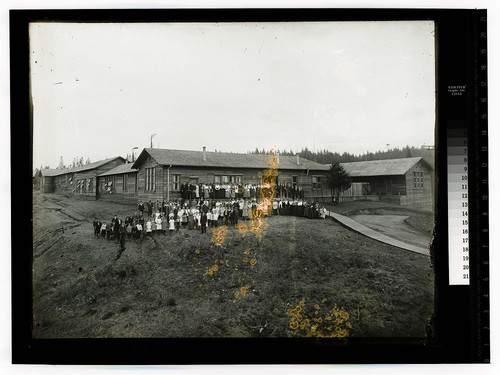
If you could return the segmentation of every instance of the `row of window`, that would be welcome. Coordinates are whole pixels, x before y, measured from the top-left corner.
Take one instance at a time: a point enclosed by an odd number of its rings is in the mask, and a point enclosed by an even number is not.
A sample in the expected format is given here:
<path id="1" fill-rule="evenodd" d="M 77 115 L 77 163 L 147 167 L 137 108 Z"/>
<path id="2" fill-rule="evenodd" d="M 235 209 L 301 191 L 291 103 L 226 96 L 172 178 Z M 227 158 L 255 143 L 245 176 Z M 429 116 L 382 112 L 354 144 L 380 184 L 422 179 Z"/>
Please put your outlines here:
<path id="1" fill-rule="evenodd" d="M 145 191 L 149 191 L 154 192 L 156 187 L 156 175 L 155 168 L 145 168 Z M 214 175 L 214 184 L 225 184 L 229 183 L 236 184 L 242 183 L 242 175 Z M 181 175 L 179 174 L 171 174 L 170 177 L 173 191 L 179 191 L 180 187 Z M 317 189 L 321 188 L 323 180 L 321 176 L 312 176 L 312 181 L 313 189 Z M 298 182 L 298 176 L 292 176 L 292 185 L 296 186 Z"/>
<path id="2" fill-rule="evenodd" d="M 242 176 L 240 175 L 215 175 L 214 178 L 214 183 L 216 184 L 235 183 L 235 184 L 243 182 L 242 181 Z"/>
<path id="3" fill-rule="evenodd" d="M 424 183 L 423 172 L 413 172 L 413 179 L 414 189 L 418 189 L 419 190 L 424 188 Z"/>
<path id="4" fill-rule="evenodd" d="M 107 191 L 111 191 L 115 190 L 116 178 L 116 176 L 105 176 L 104 182 L 105 184 L 105 190 Z M 122 181 L 121 190 L 123 192 L 127 192 L 128 190 L 128 184 L 129 180 L 128 178 L 128 174 L 123 174 L 121 177 Z M 135 186 L 134 189 L 135 191 Z"/>
<path id="5" fill-rule="evenodd" d="M 93 179 L 91 178 L 88 178 L 84 179 L 77 179 L 76 181 L 76 185 L 75 189 L 77 193 L 85 193 L 89 192 L 89 193 L 93 192 Z"/>

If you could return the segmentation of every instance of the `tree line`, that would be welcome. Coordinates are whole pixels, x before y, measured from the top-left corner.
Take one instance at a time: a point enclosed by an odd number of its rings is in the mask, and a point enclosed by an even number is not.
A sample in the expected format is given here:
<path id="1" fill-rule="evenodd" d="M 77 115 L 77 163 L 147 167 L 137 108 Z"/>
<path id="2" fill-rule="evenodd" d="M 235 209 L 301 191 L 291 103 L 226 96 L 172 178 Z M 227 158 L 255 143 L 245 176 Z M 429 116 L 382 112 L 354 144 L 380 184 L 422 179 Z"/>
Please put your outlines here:
<path id="1" fill-rule="evenodd" d="M 345 152 L 341 154 L 336 152 L 332 152 L 327 150 L 322 150 L 314 152 L 305 147 L 298 153 L 301 157 L 323 164 L 345 163 L 350 162 L 365 161 L 391 159 L 407 158 L 412 157 L 419 157 L 423 156 L 421 147 L 407 146 L 401 148 L 397 147 L 383 151 L 383 150 L 372 152 L 367 151 L 362 154 L 353 154 Z M 248 153 L 253 154 L 271 154 L 275 151 L 255 148 L 256 149 Z M 293 156 L 297 154 L 291 150 L 276 150 L 280 155 L 289 156 Z"/>
<path id="2" fill-rule="evenodd" d="M 58 166 L 56 169 L 64 170 L 65 169 L 69 169 L 77 167 L 79 167 L 90 164 L 91 162 L 90 158 L 87 158 L 84 162 L 84 158 L 82 156 L 78 157 L 79 156 L 74 157 L 72 163 L 71 163 L 67 165 L 64 164 L 64 161 L 62 156 L 60 156 L 60 161 Z"/>

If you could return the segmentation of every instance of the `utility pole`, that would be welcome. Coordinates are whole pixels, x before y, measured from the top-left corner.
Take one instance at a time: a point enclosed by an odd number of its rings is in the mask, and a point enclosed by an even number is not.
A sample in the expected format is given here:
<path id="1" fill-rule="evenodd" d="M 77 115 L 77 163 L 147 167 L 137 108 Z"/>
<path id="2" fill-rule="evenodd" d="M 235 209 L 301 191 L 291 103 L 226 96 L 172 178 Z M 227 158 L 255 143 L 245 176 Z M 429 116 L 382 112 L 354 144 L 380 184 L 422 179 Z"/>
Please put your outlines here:
<path id="1" fill-rule="evenodd" d="M 151 148 L 153 148 L 153 145 L 152 140 L 155 135 L 156 137 L 156 134 L 152 134 L 150 137 L 151 142 L 150 147 Z"/>

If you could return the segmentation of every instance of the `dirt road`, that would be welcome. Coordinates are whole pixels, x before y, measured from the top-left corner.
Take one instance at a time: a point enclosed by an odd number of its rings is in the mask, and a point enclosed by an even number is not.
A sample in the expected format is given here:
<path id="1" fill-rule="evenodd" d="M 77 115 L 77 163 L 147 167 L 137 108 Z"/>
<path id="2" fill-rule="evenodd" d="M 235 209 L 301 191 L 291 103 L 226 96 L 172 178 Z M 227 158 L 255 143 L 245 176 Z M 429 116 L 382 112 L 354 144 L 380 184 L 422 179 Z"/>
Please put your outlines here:
<path id="1" fill-rule="evenodd" d="M 394 215 L 385 214 L 383 215 L 354 215 L 350 218 L 372 229 L 380 232 L 388 236 L 409 244 L 423 248 L 428 248 L 431 240 L 430 236 L 415 229 L 407 224 L 406 221 L 410 216 Z"/>

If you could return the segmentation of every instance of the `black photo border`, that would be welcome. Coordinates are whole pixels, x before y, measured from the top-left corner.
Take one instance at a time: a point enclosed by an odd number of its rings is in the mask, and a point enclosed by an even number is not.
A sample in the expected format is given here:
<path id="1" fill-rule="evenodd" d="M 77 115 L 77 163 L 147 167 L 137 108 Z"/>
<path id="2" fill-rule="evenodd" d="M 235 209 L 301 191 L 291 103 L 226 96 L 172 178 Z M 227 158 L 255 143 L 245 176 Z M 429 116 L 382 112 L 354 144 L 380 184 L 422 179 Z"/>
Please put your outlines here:
<path id="1" fill-rule="evenodd" d="M 10 10 L 11 178 L 12 224 L 12 362 L 16 364 L 275 364 L 370 363 L 468 363 L 489 362 L 489 319 L 483 312 L 488 308 L 488 281 L 487 216 L 487 208 L 481 198 L 487 186 L 482 181 L 488 163 L 480 149 L 486 140 L 486 123 L 481 121 L 485 108 L 480 106 L 480 98 L 484 96 L 481 83 L 485 79 L 480 65 L 482 44 L 481 31 L 486 22 L 486 11 L 466 9 L 121 9 L 79 10 L 48 9 L 44 10 Z M 33 236 L 31 217 L 25 212 L 32 212 L 32 117 L 29 75 L 29 38 L 28 27 L 30 22 L 212 22 L 399 21 L 403 20 L 431 20 L 436 24 L 436 231 L 430 254 L 435 267 L 435 328 L 433 339 L 411 338 L 348 338 L 347 342 L 329 339 L 296 339 L 280 338 L 258 339 L 227 338 L 117 339 L 32 339 L 32 258 Z M 467 119 L 469 143 L 470 280 L 471 286 L 448 286 L 448 259 L 446 122 L 455 119 Z M 464 84 L 469 88 L 463 98 L 458 100 L 447 95 L 447 85 Z M 18 227 L 29 228 L 23 235 L 16 233 Z"/>

